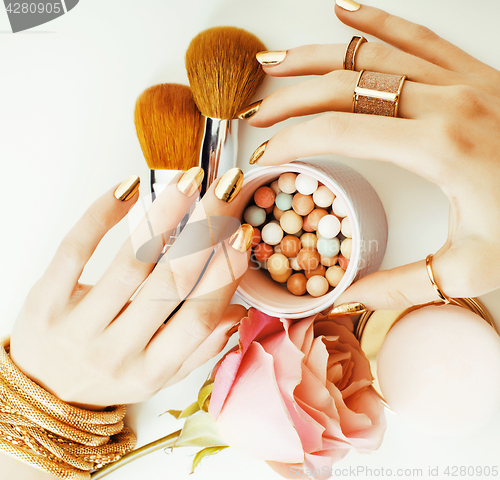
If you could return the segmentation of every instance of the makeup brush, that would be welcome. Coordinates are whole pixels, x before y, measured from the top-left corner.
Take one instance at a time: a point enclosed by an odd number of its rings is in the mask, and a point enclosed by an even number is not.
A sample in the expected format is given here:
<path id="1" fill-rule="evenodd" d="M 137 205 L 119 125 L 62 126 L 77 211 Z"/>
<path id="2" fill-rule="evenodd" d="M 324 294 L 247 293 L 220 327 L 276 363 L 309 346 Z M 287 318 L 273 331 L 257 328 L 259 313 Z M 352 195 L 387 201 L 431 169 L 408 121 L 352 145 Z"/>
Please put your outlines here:
<path id="1" fill-rule="evenodd" d="M 226 26 L 210 28 L 200 33 L 192 40 L 186 53 L 186 70 L 196 104 L 205 117 L 205 128 L 199 165 L 204 169 L 205 174 L 201 190 L 203 194 L 216 177 L 236 166 L 237 146 L 237 112 L 249 103 L 263 81 L 265 74 L 256 58 L 256 53 L 267 49 L 265 45 L 254 35 L 240 28 Z"/>
<path id="2" fill-rule="evenodd" d="M 153 86 L 144 91 L 136 101 L 134 119 L 137 135 L 145 158 L 150 171 L 150 179 L 152 201 L 179 171 L 185 171 L 199 164 L 200 147 L 203 135 L 203 118 L 194 101 L 192 92 L 188 86 L 170 83 Z"/>

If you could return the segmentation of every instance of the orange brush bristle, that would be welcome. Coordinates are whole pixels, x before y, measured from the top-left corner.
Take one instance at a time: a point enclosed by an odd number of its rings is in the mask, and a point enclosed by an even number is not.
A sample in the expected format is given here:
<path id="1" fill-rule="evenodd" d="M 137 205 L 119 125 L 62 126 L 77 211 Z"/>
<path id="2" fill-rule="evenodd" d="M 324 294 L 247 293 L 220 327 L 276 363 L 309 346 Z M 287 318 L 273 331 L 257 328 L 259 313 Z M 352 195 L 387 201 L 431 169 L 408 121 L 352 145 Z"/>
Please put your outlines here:
<path id="1" fill-rule="evenodd" d="M 134 120 L 138 138 L 148 166 L 151 170 L 185 170 L 198 165 L 201 141 L 203 136 L 203 119 L 194 101 L 191 89 L 185 85 L 175 84 L 160 84 L 149 88 L 142 93 L 137 100 L 134 115 Z"/>
<path id="2" fill-rule="evenodd" d="M 201 32 L 192 40 L 186 53 L 186 70 L 195 101 L 202 114 L 207 117 L 229 120 L 235 118 L 238 111 L 249 103 L 266 76 L 256 58 L 256 53 L 267 49 L 265 45 L 254 35 L 242 29 L 234 27 L 214 27 Z"/>

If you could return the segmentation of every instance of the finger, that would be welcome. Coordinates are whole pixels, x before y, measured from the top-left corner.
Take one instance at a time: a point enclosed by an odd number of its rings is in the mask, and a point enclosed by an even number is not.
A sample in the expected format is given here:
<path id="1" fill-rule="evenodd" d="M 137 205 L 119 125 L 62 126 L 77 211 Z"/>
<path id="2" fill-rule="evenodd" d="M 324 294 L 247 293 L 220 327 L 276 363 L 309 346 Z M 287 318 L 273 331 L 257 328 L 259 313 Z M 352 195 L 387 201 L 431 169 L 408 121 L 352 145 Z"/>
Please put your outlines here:
<path id="1" fill-rule="evenodd" d="M 437 162 L 432 162 L 433 133 L 436 129 L 431 121 L 412 120 L 371 115 L 353 114 L 338 112 L 330 112 L 306 122 L 284 128 L 269 140 L 262 155 L 258 160 L 259 166 L 280 165 L 302 158 L 331 153 L 356 158 L 366 158 L 376 160 L 389 161 L 432 181 L 438 177 L 439 169 Z"/>
<path id="2" fill-rule="evenodd" d="M 375 36 L 381 40 L 401 50 L 452 71 L 463 73 L 477 73 L 479 69 L 490 68 L 454 45 L 440 37 L 426 27 L 416 24 L 373 7 L 363 5 L 358 11 L 350 12 L 336 6 L 335 11 L 339 19 L 344 23 L 354 28 Z"/>
<path id="3" fill-rule="evenodd" d="M 325 75 L 279 89 L 271 94 L 262 101 L 257 113 L 248 120 L 251 125 L 259 127 L 267 127 L 291 117 L 301 116 L 331 111 L 352 112 L 353 93 L 359 76 L 358 72 L 342 70 L 338 70 Z M 434 115 L 441 109 L 443 101 L 442 87 L 431 86 L 408 81 L 405 81 L 399 102 L 398 116 L 405 118 L 421 118 L 429 114 Z"/>
<path id="4" fill-rule="evenodd" d="M 154 364 L 164 365 L 164 374 L 166 378 L 172 377 L 184 362 L 211 336 L 218 326 L 241 279 L 248 267 L 250 250 L 241 252 L 233 248 L 227 239 L 218 249 L 200 283 L 182 307 L 152 339 L 146 349 L 147 358 Z M 247 245 L 251 245 L 251 238 Z"/>
<path id="5" fill-rule="evenodd" d="M 387 45 L 377 42 L 364 42 L 358 48 L 355 59 L 355 66 L 357 71 L 366 70 L 398 75 L 406 74 L 407 78 L 415 82 L 439 85 L 464 84 L 464 76 L 456 73 Z M 331 45 L 312 45 L 302 46 L 288 50 L 287 56 L 283 62 L 277 65 L 263 67 L 267 74 L 278 77 L 312 75 L 323 75 L 336 70 L 343 70 L 343 58 L 348 44 L 335 44 Z"/>
<path id="6" fill-rule="evenodd" d="M 212 358 L 219 354 L 226 346 L 231 337 L 230 329 L 235 325 L 241 321 L 241 319 L 247 316 L 247 309 L 241 305 L 233 304 L 228 306 L 220 322 L 213 332 L 209 336 L 195 351 L 195 352 L 186 359 L 177 372 L 163 387 L 167 387 L 178 382 L 184 378 L 191 372 L 205 363 Z"/>
<path id="7" fill-rule="evenodd" d="M 92 204 L 81 218 L 64 238 L 51 262 L 38 285 L 39 290 L 45 300 L 50 299 L 58 304 L 65 305 L 71 297 L 85 266 L 105 234 L 121 220 L 130 210 L 136 202 L 138 198 L 139 177 L 133 176 L 104 194 Z M 114 194 L 122 185 L 125 189 L 130 188 L 136 192 L 122 201 L 116 198 Z"/>
<path id="8" fill-rule="evenodd" d="M 425 265 L 425 259 L 421 261 L 388 270 L 377 272 L 362 278 L 349 287 L 335 302 L 335 306 L 347 303 L 359 302 L 364 304 L 368 310 L 389 309 L 404 309 L 410 306 L 422 304 L 441 300 L 432 284 Z M 496 245 L 485 247 L 485 242 L 478 239 L 468 239 L 463 248 L 460 244 L 450 246 L 446 244 L 432 259 L 431 266 L 435 282 L 446 296 L 450 298 L 460 298 L 476 296 L 485 293 L 499 286 L 484 283 L 484 272 L 488 267 L 485 260 L 484 265 L 478 265 L 477 255 L 472 254 L 476 247 L 493 252 L 497 249 Z M 492 258 L 486 254 L 484 258 Z"/>
<path id="9" fill-rule="evenodd" d="M 177 240 L 158 264 L 126 312 L 110 326 L 112 331 L 125 332 L 128 341 L 123 343 L 125 348 L 142 351 L 165 320 L 186 296 L 193 290 L 215 247 L 234 233 L 239 228 L 243 206 L 240 201 L 241 197 L 237 194 L 231 202 L 222 201 L 215 193 L 218 184 L 216 180 L 196 207 L 187 224 Z M 220 179 L 221 184 L 234 177 L 235 172 L 229 172 Z M 238 170 L 237 180 L 240 185 L 244 174 L 238 169 L 234 170 Z M 216 279 L 213 285 L 217 288 L 222 284 Z M 140 318 L 141 322 L 136 321 Z"/>
<path id="10" fill-rule="evenodd" d="M 99 331 L 106 327 L 111 320 L 116 317 L 126 303 L 148 276 L 154 267 L 159 256 L 169 236 L 180 222 L 196 199 L 196 194 L 186 195 L 177 187 L 177 183 L 183 174 L 178 174 L 155 200 L 135 230 L 122 246 L 110 266 L 92 290 L 82 301 L 80 308 L 81 314 L 92 320 L 86 322 L 85 326 L 89 332 L 92 326 Z M 75 322 L 80 321 L 75 317 Z"/>

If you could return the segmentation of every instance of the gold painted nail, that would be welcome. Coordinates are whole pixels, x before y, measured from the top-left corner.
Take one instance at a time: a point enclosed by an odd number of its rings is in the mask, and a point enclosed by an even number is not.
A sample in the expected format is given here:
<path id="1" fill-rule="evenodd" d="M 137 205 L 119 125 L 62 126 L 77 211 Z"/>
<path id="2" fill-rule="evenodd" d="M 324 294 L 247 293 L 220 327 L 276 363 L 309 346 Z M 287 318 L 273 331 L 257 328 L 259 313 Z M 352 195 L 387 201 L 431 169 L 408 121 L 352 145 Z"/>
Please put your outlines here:
<path id="1" fill-rule="evenodd" d="M 254 234 L 254 230 L 252 226 L 248 224 L 242 224 L 238 229 L 229 239 L 229 244 L 236 250 L 242 253 L 246 252 L 251 247 Z"/>
<path id="2" fill-rule="evenodd" d="M 132 198 L 135 195 L 139 188 L 140 182 L 140 178 L 136 175 L 132 175 L 120 184 L 116 189 L 114 193 L 115 198 L 120 201 L 125 202 Z"/>
<path id="3" fill-rule="evenodd" d="M 185 172 L 182 176 L 177 183 L 177 187 L 180 192 L 189 197 L 191 197 L 194 193 L 199 192 L 200 187 L 202 183 L 204 176 L 204 170 L 200 167 L 193 167 Z"/>
<path id="4" fill-rule="evenodd" d="M 252 155 L 249 161 L 249 165 L 253 165 L 258 162 L 259 159 L 261 158 L 265 151 L 268 143 L 270 141 L 266 141 L 257 148 Z"/>
<path id="5" fill-rule="evenodd" d="M 224 201 L 228 203 L 234 200 L 242 188 L 244 177 L 243 171 L 236 167 L 231 169 L 224 174 L 220 179 L 215 189 L 215 194 L 219 199 Z"/>
<path id="6" fill-rule="evenodd" d="M 262 65 L 266 66 L 270 66 L 277 65 L 281 63 L 286 59 L 287 51 L 263 51 L 257 53 L 256 56 L 257 61 Z"/>
<path id="7" fill-rule="evenodd" d="M 235 333 L 237 332 L 241 323 L 241 321 L 238 322 L 232 326 L 226 331 L 226 335 L 229 337 L 230 337 Z"/>
<path id="8" fill-rule="evenodd" d="M 361 5 L 353 0 L 335 0 L 337 5 L 343 9 L 349 11 L 358 11 L 361 6 Z"/>
<path id="9" fill-rule="evenodd" d="M 246 120 L 250 118 L 255 115 L 258 111 L 262 102 L 262 100 L 258 100 L 260 101 L 255 102 L 239 111 L 237 114 L 238 119 Z"/>
<path id="10" fill-rule="evenodd" d="M 329 312 L 328 317 L 329 319 L 334 318 L 341 315 L 354 315 L 364 313 L 367 311 L 366 307 L 362 303 L 357 302 L 353 303 L 349 303 L 340 305 L 334 308 Z"/>

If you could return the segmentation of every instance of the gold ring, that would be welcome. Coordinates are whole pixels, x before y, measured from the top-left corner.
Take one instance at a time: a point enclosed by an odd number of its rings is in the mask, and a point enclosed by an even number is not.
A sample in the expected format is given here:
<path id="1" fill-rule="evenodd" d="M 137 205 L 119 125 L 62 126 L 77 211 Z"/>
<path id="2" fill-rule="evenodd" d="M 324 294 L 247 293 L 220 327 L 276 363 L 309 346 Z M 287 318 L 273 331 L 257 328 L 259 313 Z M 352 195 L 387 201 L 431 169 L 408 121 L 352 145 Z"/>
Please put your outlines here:
<path id="1" fill-rule="evenodd" d="M 355 71 L 355 58 L 359 48 L 360 44 L 367 42 L 366 38 L 360 35 L 354 35 L 351 39 L 346 49 L 343 60 L 343 70 L 350 70 Z"/>
<path id="2" fill-rule="evenodd" d="M 395 75 L 361 70 L 358 77 L 354 91 L 352 111 L 356 113 L 379 115 L 391 117 L 396 117 L 398 112 L 399 102 L 401 93 L 406 76 L 404 75 Z"/>
<path id="3" fill-rule="evenodd" d="M 426 261 L 426 269 L 430 280 L 437 294 L 445 304 L 453 303 L 451 299 L 445 295 L 435 280 L 431 264 L 433 256 L 434 255 L 430 254 L 426 257 L 425 263 Z"/>

